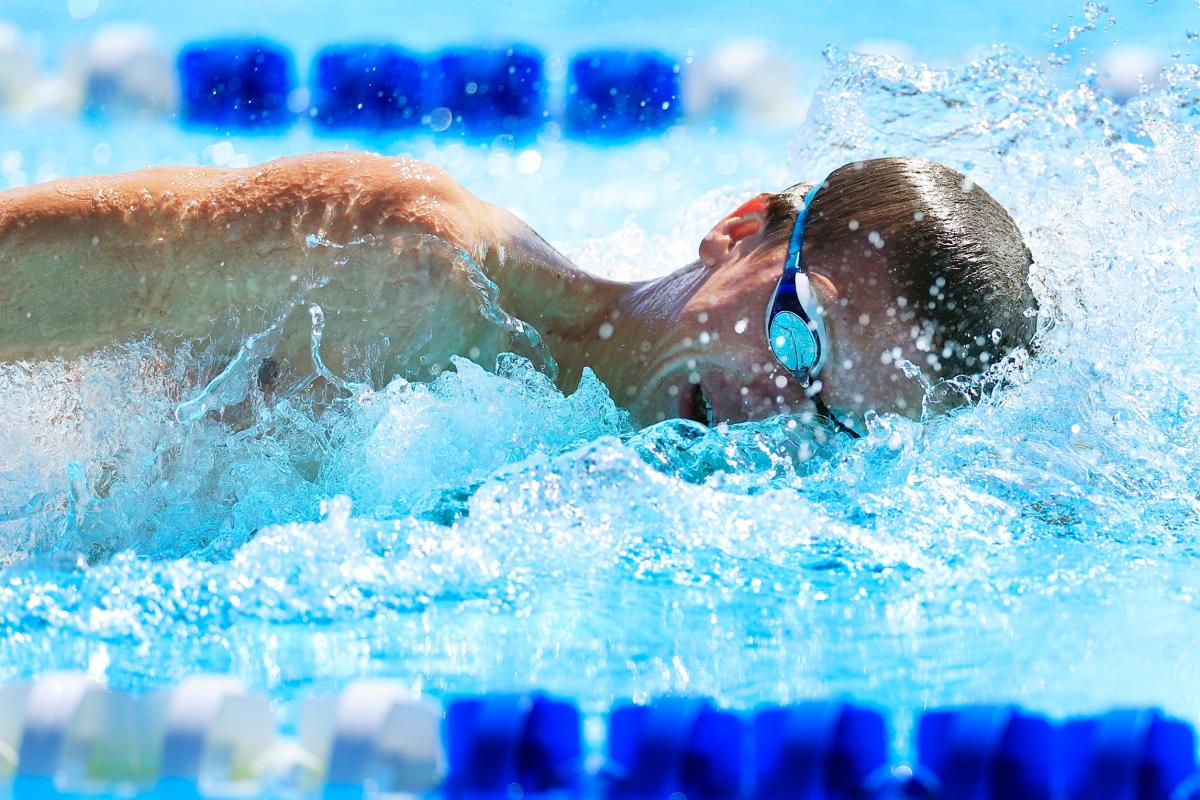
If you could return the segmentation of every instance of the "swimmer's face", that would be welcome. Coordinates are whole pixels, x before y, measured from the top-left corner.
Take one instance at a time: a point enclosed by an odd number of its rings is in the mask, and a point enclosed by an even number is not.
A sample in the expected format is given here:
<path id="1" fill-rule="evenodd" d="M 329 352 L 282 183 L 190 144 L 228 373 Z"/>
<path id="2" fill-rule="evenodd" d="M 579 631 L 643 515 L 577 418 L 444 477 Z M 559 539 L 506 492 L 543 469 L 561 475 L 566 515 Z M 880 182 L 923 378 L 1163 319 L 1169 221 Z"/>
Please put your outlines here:
<path id="1" fill-rule="evenodd" d="M 715 225 L 699 246 L 700 264 L 694 279 L 698 286 L 680 307 L 657 347 L 644 383 L 638 416 L 647 421 L 681 416 L 710 424 L 760 419 L 781 413 L 811 411 L 813 407 L 796 378 L 775 359 L 767 343 L 764 318 L 786 255 L 787 241 L 767 242 L 763 236 L 765 207 L 750 202 Z M 905 375 L 893 353 L 898 346 L 905 355 L 911 348 L 910 324 L 897 311 L 897 291 L 887 274 L 868 262 L 856 263 L 852 253 L 839 269 L 837 282 L 814 266 L 808 274 L 825 312 L 829 354 L 820 377 L 822 398 L 836 411 L 860 421 L 867 410 L 915 415 L 920 411 L 923 391 L 918 381 Z"/>

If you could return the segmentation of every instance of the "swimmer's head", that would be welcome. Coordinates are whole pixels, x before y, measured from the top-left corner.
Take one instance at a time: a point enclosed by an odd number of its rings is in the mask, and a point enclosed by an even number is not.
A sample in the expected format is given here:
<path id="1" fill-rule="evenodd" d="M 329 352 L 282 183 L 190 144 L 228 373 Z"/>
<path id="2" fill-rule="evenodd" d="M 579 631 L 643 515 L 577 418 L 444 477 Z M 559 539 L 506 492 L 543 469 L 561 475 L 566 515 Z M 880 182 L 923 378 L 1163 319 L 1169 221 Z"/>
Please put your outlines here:
<path id="1" fill-rule="evenodd" d="M 1031 349 L 1036 328 L 1036 302 L 1027 282 L 1032 257 L 1011 217 L 990 195 L 957 172 L 936 163 L 910 158 L 885 158 L 846 165 L 829 174 L 814 197 L 804 222 L 803 263 L 824 316 L 829 356 L 815 385 L 825 403 L 853 421 L 861 421 L 866 410 L 919 416 L 925 392 L 917 368 L 928 383 L 980 372 L 1018 347 Z M 782 269 L 797 211 L 811 185 L 799 185 L 780 193 L 756 196 L 717 223 L 699 246 L 703 277 L 674 326 L 667 348 L 690 367 L 674 371 L 658 388 L 681 400 L 679 414 L 700 419 L 736 421 L 813 408 L 798 380 L 773 358 L 762 323 Z"/>

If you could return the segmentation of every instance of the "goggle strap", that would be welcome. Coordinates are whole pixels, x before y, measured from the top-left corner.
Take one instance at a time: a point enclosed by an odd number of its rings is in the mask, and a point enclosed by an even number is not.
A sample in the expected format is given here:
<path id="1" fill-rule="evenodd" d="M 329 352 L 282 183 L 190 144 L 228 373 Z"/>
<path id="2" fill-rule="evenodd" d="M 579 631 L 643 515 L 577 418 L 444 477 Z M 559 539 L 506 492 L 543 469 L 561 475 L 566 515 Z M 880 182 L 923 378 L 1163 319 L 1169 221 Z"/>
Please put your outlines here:
<path id="1" fill-rule="evenodd" d="M 863 436 L 846 424 L 834 414 L 818 393 L 811 395 L 811 398 L 819 414 L 827 420 L 838 431 L 847 434 L 856 440 Z"/>
<path id="2" fill-rule="evenodd" d="M 806 195 L 794 221 L 789 241 L 789 246 L 785 260 L 785 272 L 797 273 L 802 271 L 802 248 L 804 232 L 806 225 L 808 211 L 818 191 L 824 185 L 823 181 L 815 184 Z"/>

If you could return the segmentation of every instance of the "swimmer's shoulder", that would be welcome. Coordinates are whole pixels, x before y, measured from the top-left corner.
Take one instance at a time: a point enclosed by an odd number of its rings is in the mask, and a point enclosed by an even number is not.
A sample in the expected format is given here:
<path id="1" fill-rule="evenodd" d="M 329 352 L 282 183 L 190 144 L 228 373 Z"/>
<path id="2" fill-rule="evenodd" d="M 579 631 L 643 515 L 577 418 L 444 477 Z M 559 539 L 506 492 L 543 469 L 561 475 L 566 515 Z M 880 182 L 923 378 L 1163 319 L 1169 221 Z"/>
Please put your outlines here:
<path id="1" fill-rule="evenodd" d="M 30 233 L 51 228 L 60 236 L 65 224 L 81 235 L 100 222 L 114 222 L 134 233 L 141 225 L 216 224 L 278 231 L 281 226 L 292 228 L 296 234 L 321 233 L 337 240 L 415 230 L 436 235 L 468 249 L 495 233 L 497 210 L 475 196 L 440 168 L 412 158 L 383 156 L 359 152 L 322 152 L 282 158 L 243 168 L 189 167 L 153 167 L 125 173 L 54 180 L 0 193 L 0 240 L 20 230 Z"/>
<path id="2" fill-rule="evenodd" d="M 417 230 L 444 238 L 465 247 L 471 247 L 492 225 L 493 209 L 435 165 L 408 157 L 392 157 L 360 152 L 342 151 L 314 153 L 277 159 L 242 171 L 229 179 L 235 194 L 256 197 L 259 210 L 275 205 L 303 208 L 307 217 L 316 211 L 319 217 L 308 220 L 309 228 L 319 222 L 320 232 L 334 238 Z"/>
<path id="3" fill-rule="evenodd" d="M 81 235 L 94 224 L 108 220 L 128 221 L 151 212 L 158 214 L 173 207 L 181 206 L 200 192 L 206 191 L 221 181 L 226 170 L 202 167 L 157 167 L 125 173 L 56 179 L 0 192 L 0 242 L 22 232 L 33 234 L 51 229 L 59 236 L 73 231 Z"/>

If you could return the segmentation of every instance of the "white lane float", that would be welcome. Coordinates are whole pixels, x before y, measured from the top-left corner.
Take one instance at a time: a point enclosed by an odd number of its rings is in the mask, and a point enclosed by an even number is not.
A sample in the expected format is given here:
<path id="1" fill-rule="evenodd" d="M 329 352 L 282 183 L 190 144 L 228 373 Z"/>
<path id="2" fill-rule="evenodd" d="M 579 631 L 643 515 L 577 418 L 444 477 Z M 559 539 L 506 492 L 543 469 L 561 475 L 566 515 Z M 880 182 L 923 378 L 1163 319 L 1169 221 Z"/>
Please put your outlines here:
<path id="1" fill-rule="evenodd" d="M 81 50 L 68 54 L 66 72 L 75 100 L 86 115 L 94 117 L 164 117 L 176 112 L 179 102 L 179 88 L 178 77 L 171 57 L 159 47 L 154 32 L 143 26 L 128 24 L 112 24 L 100 28 Z"/>
<path id="2" fill-rule="evenodd" d="M 86 674 L 77 672 L 47 673 L 35 681 L 12 684 L 0 691 L 0 773 L 11 774 L 13 799 L 20 800 L 87 793 L 125 783 L 138 771 L 134 741 L 137 724 L 133 698 L 124 693 L 111 691 Z"/>
<path id="3" fill-rule="evenodd" d="M 369 795 L 379 797 L 420 794 L 437 787 L 444 773 L 445 759 L 441 740 L 442 708 L 432 700 L 417 697 L 403 683 L 387 680 L 362 680 L 351 683 L 339 693 L 314 696 L 302 707 L 298 721 L 299 744 L 322 768 L 313 778 L 316 784 L 324 783 L 324 798 L 360 798 Z"/>
<path id="4" fill-rule="evenodd" d="M 1134 45 L 1118 45 L 1107 50 L 1100 59 L 1096 79 L 1099 86 L 1119 102 L 1125 102 L 1137 96 L 1143 89 L 1150 90 L 1161 85 L 1165 64 L 1155 50 Z"/>
<path id="5" fill-rule="evenodd" d="M 682 98 L 684 107 L 690 115 L 726 121 L 741 120 L 774 128 L 793 127 L 802 120 L 805 108 L 799 101 L 797 89 L 798 82 L 794 62 L 770 43 L 752 39 L 736 39 L 721 44 L 695 61 L 682 75 Z"/>
<path id="6" fill-rule="evenodd" d="M 51 110 L 63 110 L 66 92 L 65 82 L 61 78 L 45 75 L 30 38 L 12 23 L 0 21 L 0 112 L 17 115 L 31 114 Z"/>
<path id="7" fill-rule="evenodd" d="M 138 738 L 145 757 L 157 765 L 155 795 L 167 798 L 257 796 L 272 773 L 272 757 L 278 752 L 275 719 L 269 702 L 265 697 L 252 693 L 236 678 L 218 675 L 198 675 L 186 679 L 170 690 L 148 694 L 142 698 L 142 735 Z"/>

